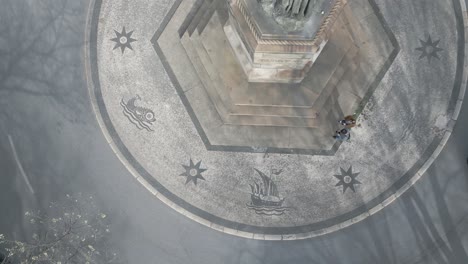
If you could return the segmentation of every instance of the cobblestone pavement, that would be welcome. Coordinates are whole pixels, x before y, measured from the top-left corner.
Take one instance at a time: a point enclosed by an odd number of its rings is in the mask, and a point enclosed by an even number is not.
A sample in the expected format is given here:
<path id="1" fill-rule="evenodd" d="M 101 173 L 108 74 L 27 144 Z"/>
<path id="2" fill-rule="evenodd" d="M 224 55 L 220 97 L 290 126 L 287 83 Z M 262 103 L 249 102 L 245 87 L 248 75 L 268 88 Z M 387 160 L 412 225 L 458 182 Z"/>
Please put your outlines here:
<path id="1" fill-rule="evenodd" d="M 23 220 L 24 211 L 39 208 L 45 210 L 49 201 L 61 200 L 68 193 L 84 192 L 95 196 L 113 224 L 111 238 L 129 263 L 379 263 L 465 263 L 467 259 L 468 241 L 467 237 L 468 168 L 466 162 L 468 155 L 467 129 L 468 107 L 464 104 L 452 135 L 436 160 L 412 187 L 393 202 L 372 216 L 339 231 L 310 239 L 294 241 L 259 241 L 231 236 L 203 226 L 173 210 L 151 194 L 141 183 L 134 179 L 110 147 L 95 119 L 91 106 L 84 74 L 83 39 L 87 11 L 90 3 L 86 1 L 39 0 L 35 1 L 2 1 L 0 12 L 0 53 L 3 57 L 0 66 L 0 165 L 2 190 L 0 204 L 4 213 L 0 219 L 0 233 L 19 238 L 30 236 Z M 384 16 L 406 20 L 414 19 L 398 13 L 407 7 L 402 1 L 391 1 L 396 6 Z M 134 32 L 132 47 L 137 53 L 137 43 L 142 38 Z M 197 186 L 208 181 L 207 171 L 201 173 L 206 181 L 198 179 Z M 429 9 L 433 2 L 421 1 L 421 5 Z M 166 13 L 172 3 L 164 3 L 162 13 Z M 415 49 L 421 45 L 417 37 L 414 41 Z M 434 59 L 431 64 L 422 64 L 432 68 L 438 60 Z M 354 194 L 349 187 L 344 194 Z M 200 169 L 208 168 L 203 160 Z M 181 175 L 186 171 L 179 163 Z M 449 14 L 450 8 L 439 12 Z M 179 176 L 184 184 L 187 177 Z M 439 39 L 430 31 L 433 40 Z M 441 40 L 440 47 L 447 50 Z M 360 184 L 355 189 L 359 195 Z M 29 178 L 29 186 L 23 175 Z M 189 159 L 182 164 L 190 165 Z M 194 166 L 199 161 L 194 157 Z M 12 150 L 12 141 L 16 154 Z M 415 50 L 417 57 L 421 54 Z"/>
<path id="2" fill-rule="evenodd" d="M 364 63 L 359 64 L 363 71 L 374 78 L 362 84 L 372 86 L 363 97 L 369 99 L 363 110 L 349 108 L 348 112 L 362 112 L 358 120 L 362 126 L 353 130 L 353 140 L 337 147 L 334 153 L 296 152 L 275 153 L 262 141 L 244 139 L 243 132 L 246 126 L 232 128 L 233 135 L 224 130 L 212 133 L 228 137 L 250 145 L 239 147 L 215 146 L 209 131 L 216 129 L 216 125 L 205 123 L 199 118 L 209 115 L 210 101 L 202 98 L 196 68 L 190 61 L 189 41 L 200 44 L 200 40 L 188 40 L 180 29 L 191 12 L 195 1 L 177 1 L 173 2 L 137 1 L 130 5 L 125 1 L 96 1 L 90 13 L 89 32 L 89 84 L 98 118 L 113 149 L 138 181 L 165 203 L 193 220 L 223 232 L 249 238 L 272 240 L 290 240 L 306 238 L 338 230 L 374 214 L 392 202 L 418 180 L 440 152 L 450 135 L 463 99 L 467 76 L 465 69 L 463 18 L 459 1 L 445 1 L 423 5 L 414 1 L 396 5 L 387 1 L 362 0 L 349 3 L 356 20 L 369 34 L 367 42 L 378 41 L 378 49 L 368 54 L 371 60 L 382 60 L 383 68 L 366 68 Z M 276 206 L 261 206 L 256 202 L 255 193 L 268 190 L 275 188 Z M 222 10 L 203 17 L 209 19 L 205 31 L 225 33 L 215 27 L 223 21 Z M 206 53 L 216 48 L 205 42 Z M 200 38 L 210 39 L 203 31 L 199 30 Z"/>

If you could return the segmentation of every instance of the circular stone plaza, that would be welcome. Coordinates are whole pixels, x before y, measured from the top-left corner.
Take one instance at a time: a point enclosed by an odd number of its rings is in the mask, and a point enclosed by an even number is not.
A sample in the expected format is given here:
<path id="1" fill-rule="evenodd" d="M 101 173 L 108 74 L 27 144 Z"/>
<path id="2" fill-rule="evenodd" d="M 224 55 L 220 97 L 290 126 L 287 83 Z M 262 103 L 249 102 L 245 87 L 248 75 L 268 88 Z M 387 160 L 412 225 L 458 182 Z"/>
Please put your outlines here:
<path id="1" fill-rule="evenodd" d="M 169 1 L 147 0 L 93 0 L 88 15 L 86 57 L 89 92 L 99 124 L 115 154 L 144 188 L 173 209 L 196 222 L 231 235 L 260 240 L 290 240 L 303 239 L 338 231 L 375 214 L 396 200 L 420 179 L 445 146 L 457 121 L 467 85 L 468 63 L 466 55 L 466 4 L 464 0 L 417 1 L 355 0 L 276 1 L 272 0 L 179 0 Z M 336 130 L 344 128 L 339 122 L 346 116 L 352 116 L 357 124 L 349 130 L 350 138 L 341 141 L 333 138 Z"/>

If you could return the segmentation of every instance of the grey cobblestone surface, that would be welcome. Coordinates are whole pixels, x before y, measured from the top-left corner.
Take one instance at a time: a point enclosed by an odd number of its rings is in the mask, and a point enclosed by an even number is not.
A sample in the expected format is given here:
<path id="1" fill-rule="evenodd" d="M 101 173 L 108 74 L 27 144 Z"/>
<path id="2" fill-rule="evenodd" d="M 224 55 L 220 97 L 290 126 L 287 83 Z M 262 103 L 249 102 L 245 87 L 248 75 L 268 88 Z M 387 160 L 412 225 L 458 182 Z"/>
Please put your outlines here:
<path id="1" fill-rule="evenodd" d="M 374 103 L 363 110 L 362 127 L 353 131 L 353 142 L 344 145 L 332 157 L 269 154 L 267 159 L 264 154 L 227 153 L 207 151 L 198 136 L 173 87 L 150 45 L 150 37 L 160 25 L 164 13 L 153 14 L 147 10 L 161 10 L 160 3 L 140 1 L 130 7 L 115 1 L 111 3 L 97 1 L 98 5 L 102 5 L 91 20 L 91 48 L 95 39 L 98 48 L 90 53 L 94 90 L 90 92 L 97 96 L 96 111 L 103 116 L 101 123 L 110 136 L 114 150 L 140 181 L 146 180 L 152 193 L 158 192 L 158 197 L 175 209 L 202 223 L 211 222 L 210 227 L 223 226 L 253 233 L 279 235 L 302 233 L 301 238 L 335 231 L 367 217 L 392 201 L 416 182 L 440 152 L 448 136 L 439 133 L 449 129 L 448 124 L 433 133 L 436 120 L 441 116 L 456 116 L 456 101 L 464 91 L 466 80 L 459 52 L 464 49 L 464 44 L 459 38 L 463 19 L 456 5 L 449 14 L 434 11 L 451 5 L 450 1 L 421 7 L 416 2 L 404 4 L 420 7 L 417 14 L 411 6 L 403 10 L 410 13 L 402 19 L 397 19 L 392 12 L 395 5 L 385 2 L 376 2 L 402 49 L 370 99 Z M 294 208 L 280 217 L 260 217 L 244 205 L 249 202 L 249 183 L 255 180 L 254 167 L 266 171 L 274 167 L 283 168 L 286 180 L 280 187 L 287 199 L 287 205 Z M 121 107 L 118 103 L 123 97 L 127 100 L 137 94 L 144 98 L 141 102 L 157 113 L 154 133 L 139 131 L 123 116 Z M 205 175 L 207 180 L 197 185 L 184 185 L 179 176 L 182 164 L 186 164 L 190 158 L 201 160 L 209 168 Z M 360 173 L 358 191 L 343 193 L 336 187 L 333 175 L 339 172 L 339 167 L 351 165 Z M 129 30 L 137 29 L 132 37 L 139 39 L 133 51 L 128 50 L 123 54 L 112 49 L 108 40 L 114 30 L 119 30 L 123 25 Z M 421 59 L 415 49 L 421 45 L 420 40 L 432 35 L 439 40 L 444 54 L 430 64 Z M 431 20 L 422 15 L 425 11 L 432 14 Z M 435 23 L 442 19 L 447 23 Z M 164 19 L 172 18 L 170 13 Z M 411 21 L 405 18 L 413 16 Z"/>

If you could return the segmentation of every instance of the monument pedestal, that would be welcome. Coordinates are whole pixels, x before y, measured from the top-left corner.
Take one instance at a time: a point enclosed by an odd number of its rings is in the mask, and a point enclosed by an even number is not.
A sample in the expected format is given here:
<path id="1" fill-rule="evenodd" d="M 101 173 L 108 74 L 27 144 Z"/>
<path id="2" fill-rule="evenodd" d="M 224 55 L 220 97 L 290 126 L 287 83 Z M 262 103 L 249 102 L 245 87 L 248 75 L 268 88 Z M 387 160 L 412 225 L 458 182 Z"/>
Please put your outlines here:
<path id="1" fill-rule="evenodd" d="M 287 83 L 300 83 L 304 78 L 327 42 L 333 25 L 346 3 L 346 0 L 336 0 L 330 5 L 324 7 L 328 7 L 327 12 L 322 10 L 322 14 L 310 17 L 304 29 L 299 31 L 291 32 L 285 30 L 278 25 L 272 17 L 262 10 L 259 10 L 257 0 L 233 0 L 229 6 L 229 18 L 224 28 L 225 33 L 245 74 L 250 82 Z"/>

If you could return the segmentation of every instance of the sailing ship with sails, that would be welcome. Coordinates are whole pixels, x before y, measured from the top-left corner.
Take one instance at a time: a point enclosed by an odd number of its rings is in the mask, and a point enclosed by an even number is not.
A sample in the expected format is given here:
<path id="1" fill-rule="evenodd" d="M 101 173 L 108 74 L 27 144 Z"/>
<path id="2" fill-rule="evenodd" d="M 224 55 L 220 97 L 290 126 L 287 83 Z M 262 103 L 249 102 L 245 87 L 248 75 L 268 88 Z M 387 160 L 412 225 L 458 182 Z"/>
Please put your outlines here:
<path id="1" fill-rule="evenodd" d="M 262 184 L 260 186 L 258 183 L 250 184 L 251 190 L 251 201 L 253 206 L 274 207 L 281 207 L 285 199 L 279 195 L 277 186 L 270 176 L 270 177 L 266 175 L 262 172 L 257 169 L 254 170 L 260 175 L 262 180 Z"/>

